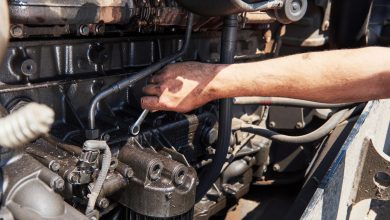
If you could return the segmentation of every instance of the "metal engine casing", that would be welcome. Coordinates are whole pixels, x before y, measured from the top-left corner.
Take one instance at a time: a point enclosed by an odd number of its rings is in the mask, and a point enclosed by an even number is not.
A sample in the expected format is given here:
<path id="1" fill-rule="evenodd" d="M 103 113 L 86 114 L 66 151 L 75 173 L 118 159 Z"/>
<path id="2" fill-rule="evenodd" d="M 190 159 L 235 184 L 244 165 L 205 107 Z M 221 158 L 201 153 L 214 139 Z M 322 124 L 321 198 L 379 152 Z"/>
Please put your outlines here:
<path id="1" fill-rule="evenodd" d="M 188 165 L 173 160 L 171 156 L 179 156 L 181 155 L 171 149 L 171 154 L 165 151 L 166 155 L 159 154 L 151 149 L 144 149 L 133 140 L 123 147 L 120 152 L 118 160 L 130 166 L 134 171 L 134 175 L 129 180 L 128 186 L 124 189 L 124 196 L 120 199 L 120 203 L 134 211 L 145 216 L 164 218 L 172 217 L 182 215 L 191 210 L 195 201 L 195 194 L 197 178 L 195 169 Z"/>
<path id="2" fill-rule="evenodd" d="M 212 102 L 187 114 L 164 112 L 150 113 L 142 125 L 141 133 L 135 137 L 128 131 L 141 112 L 140 101 L 143 86 L 147 85 L 147 79 L 143 80 L 115 95 L 101 101 L 96 112 L 97 126 L 101 132 L 98 138 L 107 142 L 111 149 L 113 159 L 95 206 L 94 215 L 83 214 L 89 193 L 96 181 L 102 157 L 101 153 L 94 152 L 93 161 L 90 152 L 84 152 L 81 147 L 86 138 L 88 106 L 94 96 L 117 81 L 128 77 L 176 52 L 182 45 L 188 11 L 176 3 L 184 0 L 133 0 L 9 0 L 11 24 L 10 32 L 11 38 L 3 63 L 0 67 L 0 103 L 9 111 L 28 102 L 38 102 L 49 106 L 57 113 L 49 137 L 42 137 L 24 147 L 23 163 L 20 159 L 17 170 L 24 170 L 13 176 L 8 163 L 3 169 L 7 178 L 12 179 L 7 186 L 17 192 L 24 183 L 21 175 L 29 176 L 37 170 L 44 170 L 65 182 L 62 190 L 52 190 L 53 198 L 39 197 L 45 199 L 39 203 L 63 205 L 69 216 L 56 215 L 57 219 L 108 218 L 123 215 L 115 219 L 204 219 L 209 218 L 225 208 L 232 202 L 247 194 L 253 181 L 268 181 L 273 171 L 269 168 L 279 155 L 270 153 L 271 140 L 249 135 L 245 132 L 233 131 L 224 137 L 230 138 L 228 160 L 214 184 L 200 202 L 195 204 L 196 187 L 199 181 L 196 173 L 207 172 L 213 159 L 218 132 L 218 102 Z M 253 13 L 243 13 L 238 16 L 240 29 L 237 38 L 235 60 L 246 61 L 269 58 L 281 43 L 281 24 L 273 21 L 279 20 L 267 10 Z M 223 18 L 195 15 L 192 35 L 188 52 L 177 61 L 197 61 L 209 63 L 219 63 L 221 54 L 221 28 Z M 266 109 L 257 105 L 244 106 L 232 106 L 233 118 L 254 124 L 263 121 Z M 29 219 L 29 211 L 7 208 L 10 213 L 18 212 L 22 215 L 13 215 L 21 220 Z M 203 7 L 211 2 L 228 3 L 224 0 L 206 2 L 196 1 Z M 34 176 L 45 188 L 52 187 L 50 182 L 45 182 Z M 23 199 L 30 201 L 36 194 L 27 192 Z M 43 212 L 34 219 L 47 219 Z M 248 0 L 247 3 L 254 3 L 258 0 Z M 13 160 L 13 154 L 6 159 Z M 285 177 L 282 169 L 280 176 Z M 81 170 L 80 164 L 86 165 Z"/>

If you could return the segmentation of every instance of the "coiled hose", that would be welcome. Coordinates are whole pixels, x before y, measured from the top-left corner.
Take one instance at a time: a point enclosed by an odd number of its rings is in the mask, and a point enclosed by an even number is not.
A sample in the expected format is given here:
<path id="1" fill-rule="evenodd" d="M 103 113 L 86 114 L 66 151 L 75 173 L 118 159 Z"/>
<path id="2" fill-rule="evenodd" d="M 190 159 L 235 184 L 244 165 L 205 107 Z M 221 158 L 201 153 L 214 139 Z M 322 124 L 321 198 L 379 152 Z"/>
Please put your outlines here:
<path id="1" fill-rule="evenodd" d="M 45 105 L 34 103 L 29 103 L 6 117 L 0 119 L 0 146 L 8 148 L 16 148 L 28 143 L 42 135 L 48 133 L 52 124 L 54 121 L 54 112 L 52 109 Z"/>
<path id="2" fill-rule="evenodd" d="M 345 109 L 340 111 L 336 113 L 324 124 L 316 130 L 310 133 L 304 135 L 298 136 L 290 136 L 281 134 L 258 126 L 247 124 L 242 124 L 240 130 L 242 131 L 251 133 L 265 137 L 275 141 L 283 142 L 300 144 L 305 143 L 309 143 L 319 139 L 325 136 L 335 128 L 336 128 L 339 123 L 349 117 L 353 113 L 356 108 L 351 109 Z"/>
<path id="3" fill-rule="evenodd" d="M 89 198 L 86 210 L 86 214 L 87 214 L 94 210 L 96 202 L 108 173 L 111 164 L 112 154 L 111 156 L 111 151 L 109 147 L 105 141 L 89 140 L 84 143 L 84 149 L 89 150 L 103 150 L 103 156 L 101 168 L 99 175 L 92 189 L 90 194 L 88 196 Z"/>

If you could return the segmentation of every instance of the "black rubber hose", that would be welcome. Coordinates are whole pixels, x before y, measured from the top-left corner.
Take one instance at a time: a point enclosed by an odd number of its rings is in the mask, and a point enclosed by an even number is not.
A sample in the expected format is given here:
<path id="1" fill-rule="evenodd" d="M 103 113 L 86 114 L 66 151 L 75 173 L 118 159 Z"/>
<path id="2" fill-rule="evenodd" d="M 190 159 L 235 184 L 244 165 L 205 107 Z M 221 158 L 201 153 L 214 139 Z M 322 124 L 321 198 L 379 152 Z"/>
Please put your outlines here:
<path id="1" fill-rule="evenodd" d="M 266 129 L 253 125 L 249 124 L 245 124 L 241 126 L 240 130 L 242 131 L 251 133 L 265 137 L 275 141 L 300 144 L 305 143 L 309 143 L 317 140 L 327 135 L 349 114 L 352 114 L 353 110 L 345 109 L 336 113 L 324 124 L 316 130 L 310 133 L 300 136 L 291 136 L 285 135 Z"/>
<path id="2" fill-rule="evenodd" d="M 185 37 L 182 48 L 175 54 L 168 57 L 162 59 L 158 62 L 144 69 L 137 73 L 135 73 L 129 77 L 122 80 L 110 86 L 99 93 L 94 97 L 90 104 L 89 110 L 88 121 L 89 131 L 92 131 L 96 129 L 95 116 L 98 103 L 103 99 L 111 95 L 131 86 L 140 80 L 146 77 L 159 70 L 170 63 L 176 60 L 184 55 L 188 48 L 192 30 L 193 22 L 193 14 L 189 12 L 187 20 L 187 27 Z M 86 137 L 89 139 L 97 139 L 96 131 L 93 137 Z M 90 136 L 91 132 L 86 132 L 87 136 Z"/>
<path id="3" fill-rule="evenodd" d="M 322 103 L 303 100 L 287 98 L 275 97 L 237 97 L 233 99 L 233 103 L 236 105 L 242 105 L 255 104 L 273 106 L 282 106 L 297 107 L 318 108 L 340 108 L 353 105 L 353 103 Z"/>
<path id="4" fill-rule="evenodd" d="M 232 114 L 231 110 L 232 104 L 232 99 L 224 99 L 219 101 L 219 115 L 218 138 L 212 163 L 207 167 L 199 174 L 199 178 L 200 182 L 197 188 L 196 197 L 196 202 L 200 201 L 207 192 L 218 178 L 227 156 L 229 144 L 230 143 Z M 234 63 L 234 58 L 236 46 L 237 32 L 238 24 L 237 19 L 237 15 L 229 15 L 224 18 L 224 23 L 221 42 L 221 63 L 228 64 Z"/>

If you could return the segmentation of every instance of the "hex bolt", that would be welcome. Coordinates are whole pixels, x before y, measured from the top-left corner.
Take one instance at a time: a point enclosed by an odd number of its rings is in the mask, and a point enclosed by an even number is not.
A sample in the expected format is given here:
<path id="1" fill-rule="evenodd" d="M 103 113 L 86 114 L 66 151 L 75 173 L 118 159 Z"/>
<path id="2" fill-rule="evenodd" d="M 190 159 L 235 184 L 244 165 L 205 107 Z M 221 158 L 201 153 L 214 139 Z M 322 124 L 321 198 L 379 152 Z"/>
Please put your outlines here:
<path id="1" fill-rule="evenodd" d="M 74 173 L 70 173 L 72 174 L 69 174 L 68 178 L 69 182 L 73 183 L 77 183 L 79 179 L 78 175 Z"/>
<path id="2" fill-rule="evenodd" d="M 134 176 L 134 172 L 132 168 L 128 168 L 126 171 L 126 177 L 128 178 L 132 178 Z"/>
<path id="3" fill-rule="evenodd" d="M 57 161 L 51 161 L 49 164 L 49 169 L 50 169 L 55 172 L 59 171 L 59 170 L 61 166 Z"/>
<path id="4" fill-rule="evenodd" d="M 12 37 L 16 37 L 19 38 L 23 36 L 23 28 L 19 25 L 15 25 L 11 27 L 10 33 Z"/>
<path id="5" fill-rule="evenodd" d="M 108 207 L 110 204 L 109 200 L 106 198 L 100 198 L 97 203 L 100 208 L 104 209 L 108 208 Z"/>
<path id="6" fill-rule="evenodd" d="M 22 74 L 27 77 L 32 75 L 36 73 L 37 71 L 37 64 L 34 60 L 30 59 L 25 59 L 21 64 L 20 69 Z"/>
<path id="7" fill-rule="evenodd" d="M 79 33 L 84 36 L 88 36 L 90 31 L 89 32 L 89 28 L 88 25 L 80 25 L 79 29 Z"/>
<path id="8" fill-rule="evenodd" d="M 57 178 L 56 178 L 52 181 L 50 185 L 51 185 L 51 188 L 55 189 L 53 190 L 62 191 L 64 189 L 65 183 L 63 179 L 59 177 Z"/>
<path id="9" fill-rule="evenodd" d="M 273 169 L 275 172 L 279 172 L 280 170 L 280 165 L 279 164 L 275 164 L 273 165 Z"/>

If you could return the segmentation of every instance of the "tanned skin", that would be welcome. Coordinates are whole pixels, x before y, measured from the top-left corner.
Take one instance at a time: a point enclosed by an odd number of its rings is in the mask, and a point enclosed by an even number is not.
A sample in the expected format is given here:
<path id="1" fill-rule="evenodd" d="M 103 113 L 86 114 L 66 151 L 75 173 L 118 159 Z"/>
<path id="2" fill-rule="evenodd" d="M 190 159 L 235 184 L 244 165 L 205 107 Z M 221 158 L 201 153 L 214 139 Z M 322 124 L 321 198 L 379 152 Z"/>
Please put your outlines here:
<path id="1" fill-rule="evenodd" d="M 146 96 L 141 99 L 142 107 L 153 111 L 161 110 L 181 112 L 187 112 L 199 107 L 213 100 L 223 98 L 245 96 L 284 97 L 330 103 L 357 102 L 375 99 L 390 98 L 390 48 L 373 47 L 366 48 L 307 53 L 283 57 L 275 59 L 250 63 L 226 65 L 220 64 L 208 64 L 193 62 L 188 62 L 169 65 L 158 74 L 151 77 L 150 82 L 144 89 Z"/>

